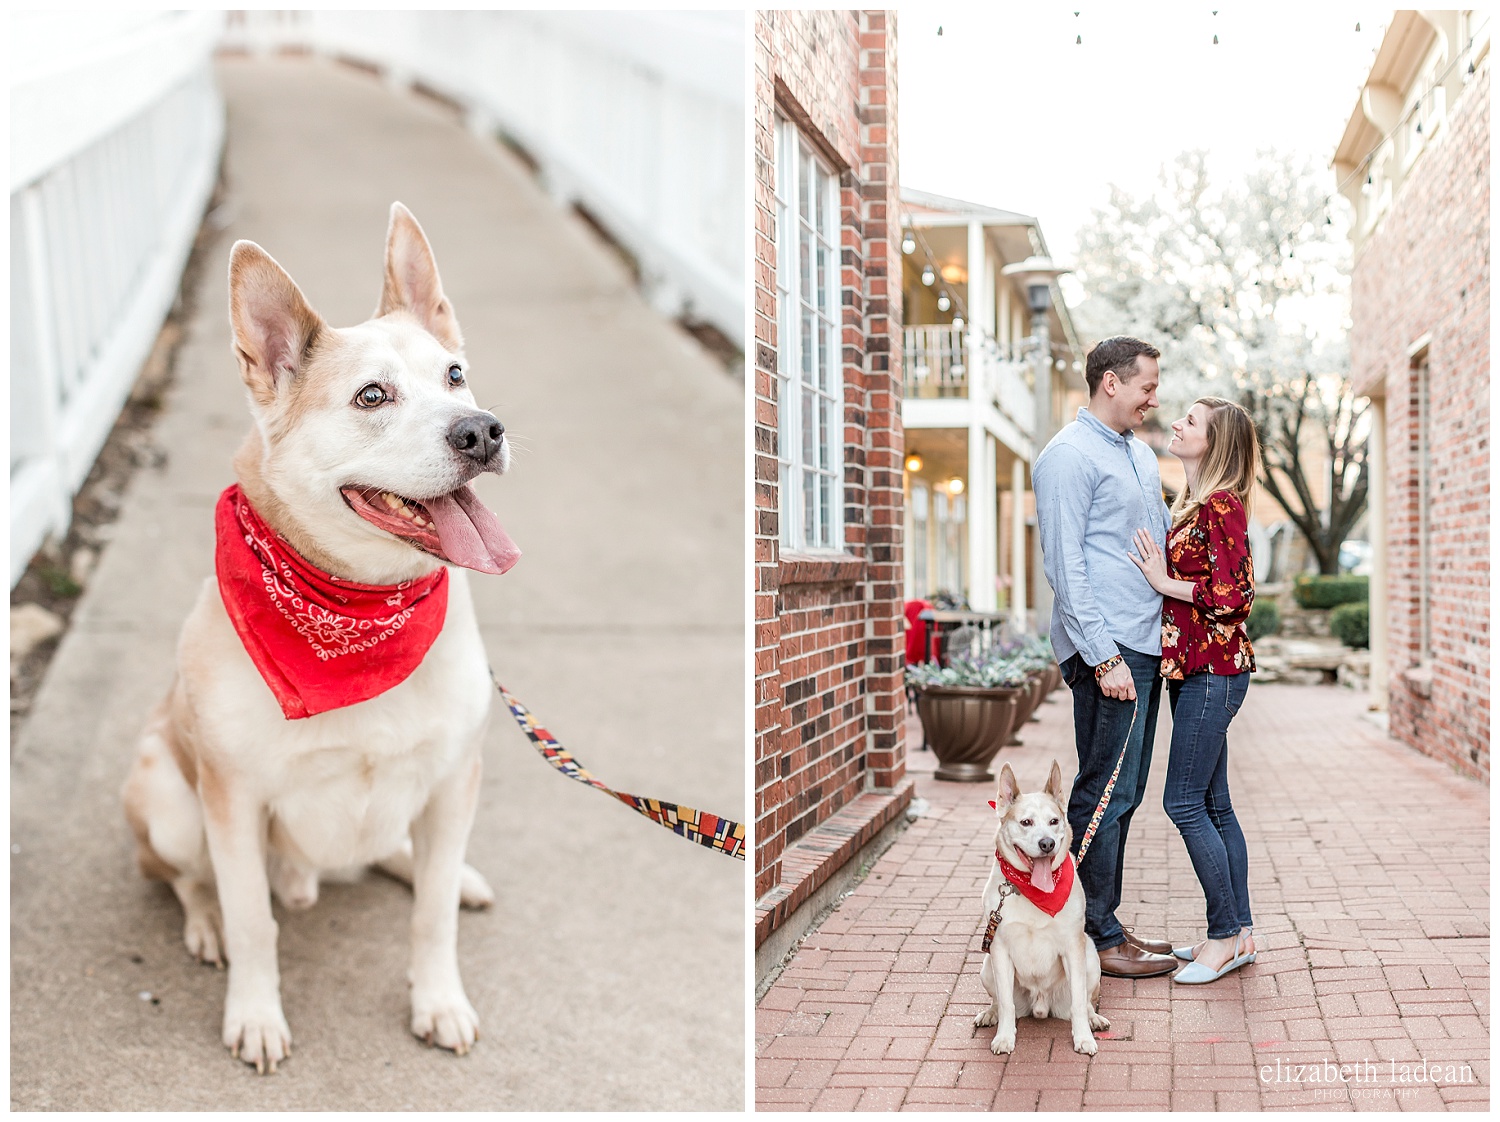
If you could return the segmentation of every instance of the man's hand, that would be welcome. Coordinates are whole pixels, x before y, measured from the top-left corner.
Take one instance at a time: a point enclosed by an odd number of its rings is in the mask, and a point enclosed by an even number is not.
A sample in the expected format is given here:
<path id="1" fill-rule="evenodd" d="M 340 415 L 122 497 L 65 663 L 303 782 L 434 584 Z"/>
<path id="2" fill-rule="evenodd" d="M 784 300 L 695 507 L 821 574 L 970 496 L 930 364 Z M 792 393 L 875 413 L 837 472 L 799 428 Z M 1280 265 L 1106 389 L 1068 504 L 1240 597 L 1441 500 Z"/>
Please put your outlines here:
<path id="1" fill-rule="evenodd" d="M 1098 682 L 1102 691 L 1106 696 L 1125 701 L 1134 701 L 1137 697 L 1133 676 L 1128 666 L 1122 662 L 1106 673 Z"/>

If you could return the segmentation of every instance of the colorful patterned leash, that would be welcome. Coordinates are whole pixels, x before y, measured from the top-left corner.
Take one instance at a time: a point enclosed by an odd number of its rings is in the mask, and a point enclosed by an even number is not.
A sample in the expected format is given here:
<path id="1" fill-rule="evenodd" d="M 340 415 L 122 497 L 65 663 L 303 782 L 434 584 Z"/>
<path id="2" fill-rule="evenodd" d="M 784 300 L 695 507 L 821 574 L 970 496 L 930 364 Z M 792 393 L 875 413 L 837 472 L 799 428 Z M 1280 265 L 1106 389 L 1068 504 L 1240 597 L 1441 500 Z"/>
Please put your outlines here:
<path id="1" fill-rule="evenodd" d="M 1137 700 L 1122 750 L 1099 803 L 1086 830 L 1074 865 L 1080 865 L 1090 845 L 1112 796 L 1128 748 L 1129 740 L 1140 706 Z M 1007 882 L 1002 879 L 1000 899 L 988 918 L 982 941 L 982 953 L 988 953 L 1001 920 L 1001 911 L 1006 899 L 1017 891 Z"/>
<path id="2" fill-rule="evenodd" d="M 1133 727 L 1140 708 L 1139 698 L 1137 702 L 1133 709 L 1132 720 L 1127 730 L 1125 742 L 1110 779 L 1105 787 L 1101 800 L 1096 809 L 1086 830 L 1075 861 L 1080 866 L 1110 801 L 1124 761 Z"/>
<path id="3" fill-rule="evenodd" d="M 745 860 L 745 828 L 742 824 L 708 813 L 670 803 L 616 791 L 591 775 L 519 701 L 496 681 L 496 686 L 518 724 L 543 757 L 564 775 L 608 794 L 655 822 L 692 841 L 740 860 Z"/>

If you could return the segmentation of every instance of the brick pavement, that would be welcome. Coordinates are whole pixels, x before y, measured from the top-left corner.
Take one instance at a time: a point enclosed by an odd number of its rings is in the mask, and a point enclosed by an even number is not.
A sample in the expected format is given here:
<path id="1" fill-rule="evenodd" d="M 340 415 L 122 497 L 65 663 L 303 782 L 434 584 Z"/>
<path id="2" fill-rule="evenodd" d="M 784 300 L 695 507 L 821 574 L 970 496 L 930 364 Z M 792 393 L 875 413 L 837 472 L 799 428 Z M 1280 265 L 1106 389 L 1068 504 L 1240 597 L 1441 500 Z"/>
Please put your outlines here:
<path id="1" fill-rule="evenodd" d="M 758 1109 L 1487 1109 L 1489 1104 L 1488 787 L 1398 744 L 1359 715 L 1368 696 L 1341 688 L 1256 684 L 1231 730 L 1231 788 L 1248 844 L 1258 961 L 1206 987 L 1175 986 L 1169 979 L 1103 979 L 1102 1010 L 1113 1022 L 1093 1059 L 1073 1053 L 1066 1022 L 1024 1020 L 1009 1058 L 989 1053 L 993 1029 L 974 1029 L 971 1019 L 987 1001 L 980 982 L 980 895 L 988 870 L 993 823 L 989 786 L 937 782 L 917 729 L 908 761 L 927 809 L 804 944 L 757 1006 L 756 1091 Z M 1160 807 L 1171 721 L 1163 711 L 1146 803 L 1133 823 L 1121 919 L 1144 934 L 1186 943 L 1204 932 L 1204 902 L 1182 842 Z M 1066 689 L 1053 695 L 1023 732 L 1024 746 L 1005 750 L 1024 788 L 1040 786 L 1051 760 L 1075 761 Z"/>

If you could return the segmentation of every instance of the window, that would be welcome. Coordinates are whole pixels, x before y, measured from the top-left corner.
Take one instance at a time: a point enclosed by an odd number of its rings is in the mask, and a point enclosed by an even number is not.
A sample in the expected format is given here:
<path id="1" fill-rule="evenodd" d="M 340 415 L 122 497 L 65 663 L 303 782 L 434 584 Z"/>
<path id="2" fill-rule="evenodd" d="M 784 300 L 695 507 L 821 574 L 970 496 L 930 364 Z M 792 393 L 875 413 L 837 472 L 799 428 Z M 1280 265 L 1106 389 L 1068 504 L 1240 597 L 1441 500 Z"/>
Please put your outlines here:
<path id="1" fill-rule="evenodd" d="M 792 122 L 776 117 L 776 172 L 779 473 L 781 543 L 790 549 L 835 550 L 842 549 L 842 377 L 841 373 L 838 178 L 808 145 Z"/>

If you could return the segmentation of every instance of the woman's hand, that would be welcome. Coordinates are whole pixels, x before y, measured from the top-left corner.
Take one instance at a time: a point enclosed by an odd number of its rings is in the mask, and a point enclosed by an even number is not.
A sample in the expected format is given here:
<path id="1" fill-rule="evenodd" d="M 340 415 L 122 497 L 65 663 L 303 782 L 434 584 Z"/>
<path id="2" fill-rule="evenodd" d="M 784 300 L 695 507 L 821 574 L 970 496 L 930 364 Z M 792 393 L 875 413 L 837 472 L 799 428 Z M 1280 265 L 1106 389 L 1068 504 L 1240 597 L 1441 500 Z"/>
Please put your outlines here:
<path id="1" fill-rule="evenodd" d="M 1165 557 L 1148 531 L 1139 528 L 1135 533 L 1134 538 L 1139 555 L 1127 551 L 1127 555 L 1141 571 L 1152 588 L 1159 593 L 1166 594 L 1165 586 L 1168 580 Z"/>

